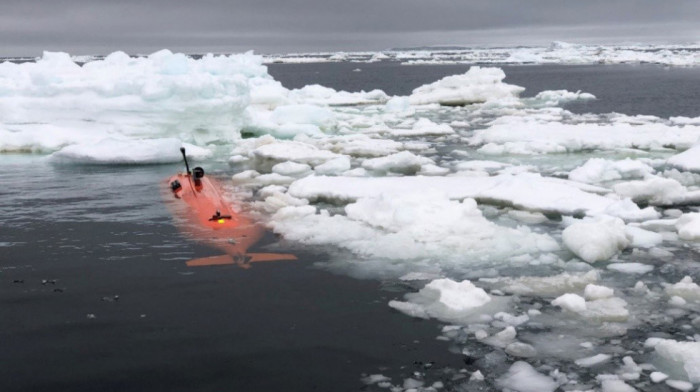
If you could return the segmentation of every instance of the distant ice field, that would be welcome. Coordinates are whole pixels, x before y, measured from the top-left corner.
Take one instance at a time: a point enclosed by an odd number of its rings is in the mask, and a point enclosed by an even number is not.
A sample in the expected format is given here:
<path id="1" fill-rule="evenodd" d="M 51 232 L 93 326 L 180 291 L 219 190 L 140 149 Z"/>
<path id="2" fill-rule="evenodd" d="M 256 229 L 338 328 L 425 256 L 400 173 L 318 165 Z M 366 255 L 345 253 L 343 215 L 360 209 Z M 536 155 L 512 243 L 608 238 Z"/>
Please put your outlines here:
<path id="1" fill-rule="evenodd" d="M 700 382 L 700 263 L 700 103 L 697 93 L 700 68 L 695 67 L 696 47 L 591 49 L 559 44 L 538 51 L 509 52 L 536 60 L 516 62 L 555 65 L 481 66 L 452 65 L 440 54 L 420 52 L 406 58 L 375 56 L 360 63 L 338 53 L 319 64 L 271 64 L 256 54 L 192 57 L 162 51 L 136 59 L 119 52 L 80 66 L 68 54 L 48 53 L 35 62 L 0 65 L 0 159 L 36 160 L 62 174 L 73 166 L 84 184 L 92 170 L 158 171 L 181 160 L 175 150 L 183 144 L 196 164 L 216 168 L 215 175 L 223 179 L 233 203 L 257 216 L 290 248 L 329 256 L 316 267 L 354 277 L 379 280 L 395 290 L 386 307 L 414 318 L 436 320 L 442 325 L 436 337 L 464 358 L 464 366 L 419 371 L 373 368 L 361 377 L 368 390 L 495 390 L 530 385 L 536 390 L 646 390 L 660 386 L 694 391 Z M 45 207 L 48 218 L 70 219 L 77 202 L 91 205 L 66 182 L 47 187 L 67 200 Z M 94 201 L 98 219 L 133 223 L 141 214 L 121 211 L 125 204 L 108 202 L 121 193 L 101 185 L 107 200 Z M 19 210 L 44 194 L 21 196 L 10 192 L 3 208 L 10 224 L 28 224 Z M 579 65 L 597 58 L 616 65 Z M 129 190 L 128 177 L 121 177 L 120 190 Z"/>

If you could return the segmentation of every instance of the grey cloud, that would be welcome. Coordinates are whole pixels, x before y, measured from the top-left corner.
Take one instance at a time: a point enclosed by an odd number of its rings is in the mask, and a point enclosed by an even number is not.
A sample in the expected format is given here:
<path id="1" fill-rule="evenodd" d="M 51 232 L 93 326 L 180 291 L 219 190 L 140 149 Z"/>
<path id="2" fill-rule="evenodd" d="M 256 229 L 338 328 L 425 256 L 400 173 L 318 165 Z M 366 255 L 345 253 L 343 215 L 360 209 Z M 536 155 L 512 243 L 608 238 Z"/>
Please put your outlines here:
<path id="1" fill-rule="evenodd" d="M 654 37 L 661 39 L 695 41 L 700 40 L 693 26 L 700 25 L 700 2 L 696 0 L 653 1 L 649 0 L 396 0 L 307 0 L 241 1 L 207 0 L 199 1 L 167 0 L 102 2 L 83 0 L 42 0 L 28 1 L 4 0 L 0 5 L 0 56 L 38 54 L 42 49 L 59 50 L 82 53 L 104 53 L 119 49 L 131 52 L 142 52 L 167 47 L 177 50 L 198 51 L 231 51 L 253 49 L 260 51 L 338 50 L 381 49 L 394 46 L 429 45 L 488 41 L 490 31 L 499 33 L 491 36 L 495 43 L 528 44 L 541 39 L 620 39 L 649 38 L 648 26 L 660 26 Z"/>

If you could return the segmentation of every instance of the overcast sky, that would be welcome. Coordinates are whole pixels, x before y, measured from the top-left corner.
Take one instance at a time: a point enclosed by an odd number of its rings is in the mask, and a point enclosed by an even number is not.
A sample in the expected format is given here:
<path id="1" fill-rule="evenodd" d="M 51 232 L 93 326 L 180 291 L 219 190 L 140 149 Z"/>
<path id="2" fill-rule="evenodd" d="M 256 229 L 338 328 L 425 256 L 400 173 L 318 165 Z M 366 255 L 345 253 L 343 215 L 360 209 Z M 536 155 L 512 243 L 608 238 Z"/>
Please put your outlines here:
<path id="1" fill-rule="evenodd" d="M 0 0 L 0 56 L 39 55 L 43 50 L 66 51 L 75 54 L 105 54 L 119 49 L 132 53 L 147 53 L 164 48 L 192 53 L 255 51 L 261 53 L 282 53 L 302 51 L 374 50 L 427 45 L 522 45 L 545 44 L 555 40 L 584 43 L 700 43 L 700 0 L 235 0 L 231 1 L 219 0 Z"/>

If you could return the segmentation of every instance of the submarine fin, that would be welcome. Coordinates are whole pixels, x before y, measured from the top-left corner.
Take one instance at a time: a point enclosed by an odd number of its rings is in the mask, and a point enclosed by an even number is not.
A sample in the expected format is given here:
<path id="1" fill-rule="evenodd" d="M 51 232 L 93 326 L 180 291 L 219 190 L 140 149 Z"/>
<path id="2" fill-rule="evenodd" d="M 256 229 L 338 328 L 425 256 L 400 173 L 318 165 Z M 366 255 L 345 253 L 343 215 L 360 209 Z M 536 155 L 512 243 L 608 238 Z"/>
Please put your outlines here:
<path id="1" fill-rule="evenodd" d="M 249 262 L 257 262 L 276 261 L 293 260 L 297 260 L 296 256 L 292 254 L 268 253 L 249 253 L 245 255 L 249 258 Z"/>
<path id="2" fill-rule="evenodd" d="M 186 262 L 186 265 L 191 267 L 194 266 L 203 266 L 220 265 L 233 264 L 235 263 L 233 257 L 227 254 L 223 254 L 225 255 L 214 256 L 195 259 L 190 260 Z"/>

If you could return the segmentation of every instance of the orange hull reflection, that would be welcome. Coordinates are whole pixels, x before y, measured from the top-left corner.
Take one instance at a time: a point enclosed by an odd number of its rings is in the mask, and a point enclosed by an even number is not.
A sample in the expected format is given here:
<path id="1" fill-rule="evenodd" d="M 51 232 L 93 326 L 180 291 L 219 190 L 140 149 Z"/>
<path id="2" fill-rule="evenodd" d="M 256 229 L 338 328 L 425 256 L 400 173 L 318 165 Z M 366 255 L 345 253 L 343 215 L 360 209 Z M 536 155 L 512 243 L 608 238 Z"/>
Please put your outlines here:
<path id="1" fill-rule="evenodd" d="M 170 178 L 167 183 L 170 189 L 168 192 L 172 198 L 168 204 L 172 207 L 173 213 L 177 218 L 180 229 L 192 238 L 224 251 L 224 255 L 195 259 L 188 261 L 187 266 L 201 266 L 235 264 L 243 268 L 249 268 L 251 263 L 258 262 L 289 260 L 297 260 L 296 256 L 289 254 L 263 253 L 248 253 L 247 250 L 261 239 L 265 233 L 265 228 L 248 217 L 233 211 L 223 197 L 220 185 L 213 179 L 203 176 L 203 172 L 199 178 L 194 174 L 179 174 Z"/>

